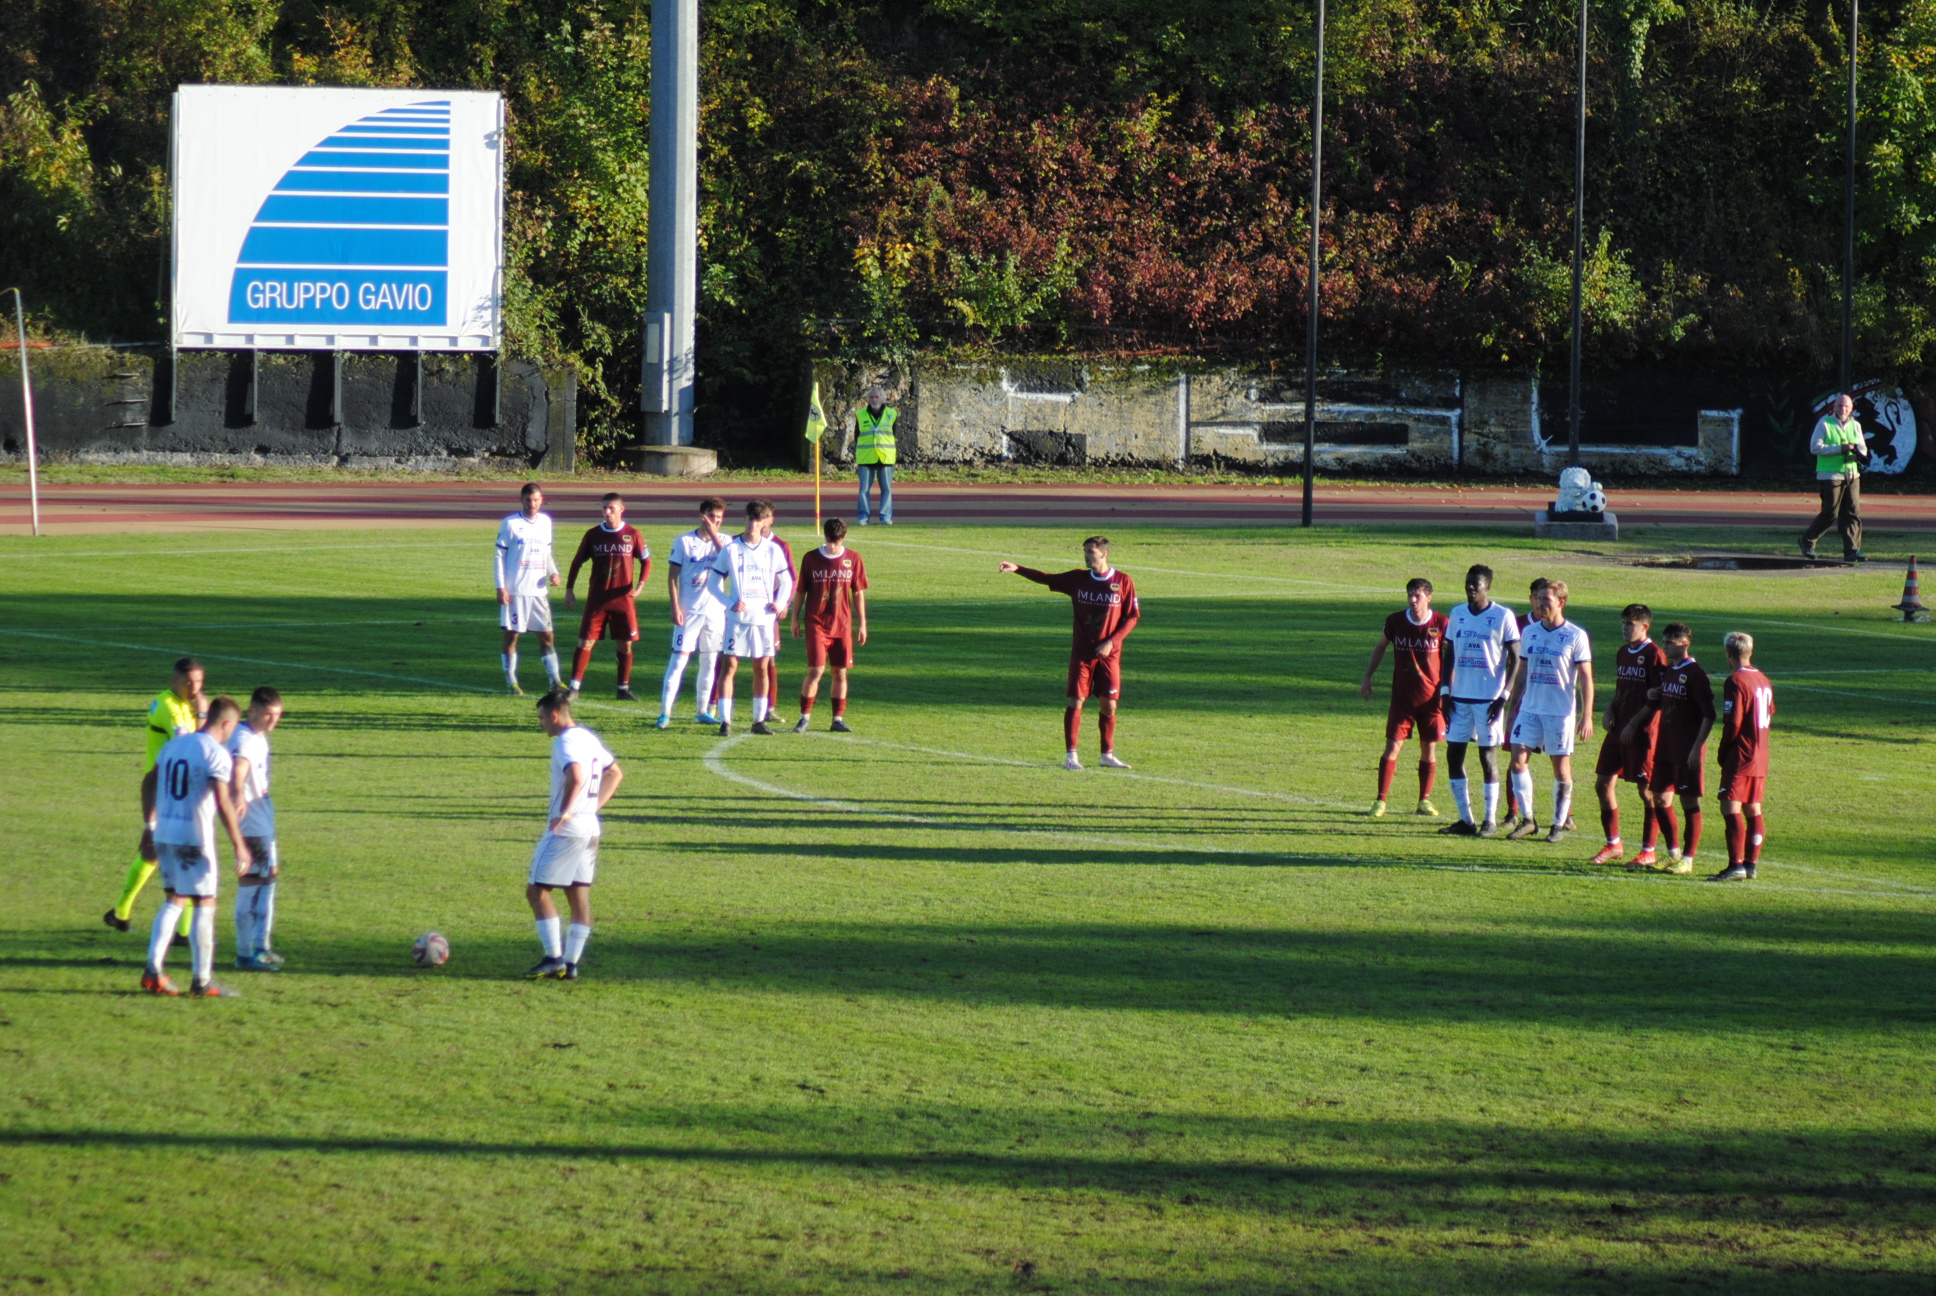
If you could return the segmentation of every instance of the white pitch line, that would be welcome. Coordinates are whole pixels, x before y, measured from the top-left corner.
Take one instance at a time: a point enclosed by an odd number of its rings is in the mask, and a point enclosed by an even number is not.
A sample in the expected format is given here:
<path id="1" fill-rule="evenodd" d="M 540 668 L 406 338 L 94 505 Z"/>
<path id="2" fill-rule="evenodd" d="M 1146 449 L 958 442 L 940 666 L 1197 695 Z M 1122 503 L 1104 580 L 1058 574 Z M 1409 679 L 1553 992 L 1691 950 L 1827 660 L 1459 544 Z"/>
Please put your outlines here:
<path id="1" fill-rule="evenodd" d="M 749 777 L 725 767 L 722 755 L 745 739 L 744 734 L 718 743 L 701 760 L 709 771 L 729 781 L 772 795 L 881 819 L 953 830 L 1042 836 L 1135 849 L 1185 851 L 1250 858 L 1263 857 L 1335 865 L 1339 857 L 1278 851 L 1263 852 L 1203 845 L 1157 846 L 1149 842 L 1030 828 L 983 827 L 871 809 L 861 804 L 813 796 Z M 497 689 L 392 673 L 202 652 L 198 656 L 285 669 L 350 675 L 432 685 L 453 690 L 491 694 Z M 1247 789 L 1119 771 L 1123 777 L 1206 790 L 1336 808 L 1350 808 L 1350 804 L 1255 789 Z M 957 759 L 1042 769 L 1046 763 L 855 738 L 849 741 Z M 180 649 L 121 643 L 2 627 L 0 633 L 55 642 L 81 643 L 141 652 L 180 653 Z M 1529 875 L 1523 868 L 1420 863 L 1389 863 L 1382 867 L 1447 872 Z M 1789 864 L 1777 866 L 1844 878 L 1893 889 L 1899 896 L 1936 894 L 1912 885 Z M 1646 878 L 1621 874 L 1567 874 L 1547 875 L 1595 881 L 1642 881 Z M 1873 895 L 1877 893 L 1775 885 L 1770 889 L 1826 894 Z M 592 705 L 602 710 L 618 708 L 581 699 L 579 705 Z M 1345 867 L 1380 867 L 1369 862 Z"/>
<path id="2" fill-rule="evenodd" d="M 174 656 L 191 655 L 215 660 L 274 667 L 281 669 L 330 673 L 407 682 L 463 691 L 490 694 L 500 690 L 433 679 L 360 669 L 317 665 L 141 644 L 117 643 L 95 639 L 0 627 L 0 633 L 49 641 L 73 643 Z"/>
<path id="3" fill-rule="evenodd" d="M 1343 583 L 1259 575 L 1248 573 L 1212 573 L 1199 569 L 1175 569 L 1136 563 L 1135 570 L 1167 574 L 1283 584 L 1374 594 L 1391 593 L 1388 589 Z M 1014 560 L 1008 554 L 987 550 L 874 539 L 871 535 L 865 542 L 868 547 L 897 547 Z M 1033 561 L 1054 564 L 1068 559 L 1033 556 Z"/>
<path id="4" fill-rule="evenodd" d="M 1924 706 L 1936 705 L 1936 701 L 1925 698 L 1906 698 L 1862 692 L 1802 685 L 1784 682 L 1783 687 L 1794 690 L 1869 701 Z"/>
<path id="5" fill-rule="evenodd" d="M 1308 797 L 1275 791 L 1206 783 L 1138 773 L 1131 771 L 1108 771 L 1107 778 L 1149 782 L 1272 800 L 1302 805 L 1339 809 L 1354 809 L 1356 804 L 1330 799 Z M 856 744 L 869 745 L 960 760 L 1045 770 L 1058 768 L 1052 762 L 1001 757 L 918 746 L 850 736 L 838 740 L 844 745 Z M 832 735 L 812 733 L 805 736 L 818 740 L 833 741 Z"/>
<path id="6" fill-rule="evenodd" d="M 43 560 L 67 558 L 100 557 L 128 558 L 132 557 L 255 553 L 278 553 L 324 551 L 392 550 L 399 549 L 476 548 L 476 542 L 440 542 L 432 544 L 416 544 L 400 543 L 341 545 L 307 545 L 203 549 L 88 551 L 60 551 L 24 549 L 19 552 L 0 555 L 4 559 L 30 558 Z"/>

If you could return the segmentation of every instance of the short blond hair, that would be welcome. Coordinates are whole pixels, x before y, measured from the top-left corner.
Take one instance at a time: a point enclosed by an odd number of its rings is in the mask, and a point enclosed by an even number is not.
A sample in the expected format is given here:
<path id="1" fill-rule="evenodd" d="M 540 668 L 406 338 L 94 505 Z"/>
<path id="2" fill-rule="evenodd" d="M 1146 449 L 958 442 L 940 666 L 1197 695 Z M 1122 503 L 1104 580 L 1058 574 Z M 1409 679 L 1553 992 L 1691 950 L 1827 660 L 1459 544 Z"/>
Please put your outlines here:
<path id="1" fill-rule="evenodd" d="M 1727 632 L 1723 640 L 1725 651 L 1741 660 L 1751 657 L 1755 647 L 1753 637 L 1746 632 Z"/>
<path id="2" fill-rule="evenodd" d="M 1569 591 L 1567 584 L 1562 580 L 1552 580 L 1547 583 L 1544 592 L 1556 600 L 1563 607 L 1568 603 Z"/>

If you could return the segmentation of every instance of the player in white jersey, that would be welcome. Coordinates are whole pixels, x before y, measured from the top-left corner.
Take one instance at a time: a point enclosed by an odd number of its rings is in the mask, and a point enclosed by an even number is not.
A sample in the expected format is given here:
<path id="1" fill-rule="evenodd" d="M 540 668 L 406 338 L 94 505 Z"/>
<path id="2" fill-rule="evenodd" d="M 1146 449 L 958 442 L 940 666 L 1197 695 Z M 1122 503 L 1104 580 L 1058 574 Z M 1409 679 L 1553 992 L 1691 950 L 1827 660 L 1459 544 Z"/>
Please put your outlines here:
<path id="1" fill-rule="evenodd" d="M 536 482 L 521 487 L 522 510 L 502 519 L 496 540 L 494 575 L 503 631 L 501 661 L 510 692 L 523 695 L 517 677 L 519 636 L 524 633 L 536 633 L 544 650 L 542 659 L 552 688 L 562 683 L 555 643 L 548 587 L 562 584 L 553 553 L 553 523 L 550 516 L 540 511 L 545 496 Z"/>
<path id="2" fill-rule="evenodd" d="M 711 588 L 714 561 L 727 540 L 720 530 L 726 509 L 725 500 L 710 496 L 699 504 L 700 526 L 674 539 L 670 553 L 668 589 L 673 626 L 671 654 L 662 686 L 662 707 L 655 727 L 667 729 L 680 691 L 687 662 L 697 656 L 694 688 L 697 701 L 695 723 L 717 725 L 721 721 L 708 710 L 719 652 L 723 644 L 725 608 Z"/>
<path id="3" fill-rule="evenodd" d="M 233 994 L 212 980 L 217 879 L 214 824 L 218 811 L 233 846 L 238 873 L 246 872 L 252 861 L 229 790 L 233 762 L 225 745 L 234 732 L 241 709 L 226 695 L 213 700 L 201 730 L 169 740 L 158 753 L 155 841 L 166 898 L 152 928 L 148 961 L 141 983 L 143 990 L 171 997 L 179 993 L 164 972 L 165 957 L 182 907 L 191 908 L 192 995 L 212 997 Z"/>
<path id="4" fill-rule="evenodd" d="M 731 734 L 734 681 L 740 659 L 759 661 L 772 658 L 776 652 L 779 618 L 784 615 L 792 596 L 793 578 L 782 548 L 767 535 L 765 524 L 774 512 L 769 501 L 758 499 L 748 502 L 746 531 L 727 542 L 713 562 L 712 593 L 726 608 L 724 653 L 727 659 L 720 680 L 720 736 Z M 764 668 L 754 669 L 753 723 L 751 733 L 771 734 L 765 722 L 770 704 Z"/>
<path id="5" fill-rule="evenodd" d="M 1489 597 L 1495 573 L 1486 565 L 1473 565 L 1464 578 L 1467 601 L 1452 610 L 1445 635 L 1453 656 L 1451 675 L 1442 690 L 1448 703 L 1447 728 L 1449 779 L 1460 819 L 1440 830 L 1443 835 L 1497 836 L 1500 787 L 1497 750 L 1504 744 L 1504 712 L 1518 653 L 1519 630 L 1513 611 Z M 1466 747 L 1477 743 L 1483 783 L 1483 819 L 1476 824 L 1465 769 Z"/>
<path id="6" fill-rule="evenodd" d="M 235 969 L 245 971 L 277 971 L 285 960 L 270 948 L 279 865 L 274 805 L 271 794 L 271 754 L 268 736 L 279 725 L 284 709 L 278 690 L 266 686 L 255 689 L 246 715 L 226 743 L 232 762 L 230 794 L 252 862 L 240 876 L 233 916 L 236 936 Z"/>
<path id="7" fill-rule="evenodd" d="M 547 829 L 535 848 L 528 878 L 527 893 L 544 956 L 527 974 L 534 979 L 577 979 L 592 923 L 589 890 L 594 880 L 598 846 L 602 830 L 599 815 L 624 778 L 615 758 L 594 732 L 574 723 L 567 694 L 556 689 L 538 702 L 539 726 L 552 738 L 550 811 Z M 572 920 L 563 934 L 551 890 L 564 889 Z"/>
<path id="8" fill-rule="evenodd" d="M 1530 753 L 1542 749 L 1551 759 L 1555 782 L 1553 815 L 1547 841 L 1555 843 L 1564 840 L 1573 792 L 1571 757 L 1576 738 L 1587 739 L 1593 735 L 1594 689 L 1590 640 L 1583 628 L 1564 619 L 1569 590 L 1564 581 L 1552 581 L 1534 598 L 1534 619 L 1522 633 L 1520 661 L 1514 675 L 1510 730 L 1514 761 L 1512 776 L 1524 816 L 1506 836 L 1512 841 L 1532 836 L 1537 830 L 1532 801 Z"/>

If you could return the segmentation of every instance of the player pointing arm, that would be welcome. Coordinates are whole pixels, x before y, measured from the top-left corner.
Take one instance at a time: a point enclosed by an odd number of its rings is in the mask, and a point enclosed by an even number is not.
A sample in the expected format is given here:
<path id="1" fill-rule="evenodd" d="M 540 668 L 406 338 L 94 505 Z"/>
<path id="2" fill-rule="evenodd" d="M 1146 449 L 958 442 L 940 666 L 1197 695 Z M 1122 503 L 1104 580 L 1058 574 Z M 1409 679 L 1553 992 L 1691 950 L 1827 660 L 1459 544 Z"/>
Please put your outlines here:
<path id="1" fill-rule="evenodd" d="M 1016 574 L 1071 597 L 1074 616 L 1073 641 L 1067 679 L 1068 689 L 1064 720 L 1066 748 L 1065 769 L 1081 770 L 1077 750 L 1083 701 L 1094 692 L 1100 697 L 1101 766 L 1126 770 L 1131 767 L 1115 754 L 1114 740 L 1121 685 L 1121 643 L 1140 621 L 1140 607 L 1132 579 L 1110 565 L 1108 538 L 1094 535 L 1083 542 L 1086 569 L 1050 574 L 1005 561 L 997 565 L 1002 572 Z"/>

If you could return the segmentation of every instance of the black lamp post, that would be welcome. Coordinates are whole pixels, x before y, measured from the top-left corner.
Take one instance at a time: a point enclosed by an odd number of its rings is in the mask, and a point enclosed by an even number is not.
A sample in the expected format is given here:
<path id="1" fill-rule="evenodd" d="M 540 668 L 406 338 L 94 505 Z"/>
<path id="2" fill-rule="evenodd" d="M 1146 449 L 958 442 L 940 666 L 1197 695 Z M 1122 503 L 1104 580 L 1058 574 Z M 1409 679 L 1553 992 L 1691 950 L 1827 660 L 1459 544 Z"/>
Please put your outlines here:
<path id="1" fill-rule="evenodd" d="M 1853 380 L 1853 294 L 1855 274 L 1855 189 L 1857 109 L 1857 68 L 1859 0 L 1850 0 L 1848 62 L 1848 86 L 1845 161 L 1845 219 L 1842 288 L 1842 323 L 1840 365 L 1840 392 L 1851 392 Z"/>
<path id="2" fill-rule="evenodd" d="M 1302 526 L 1313 526 L 1313 472 L 1321 258 L 1320 239 L 1323 78 L 1325 43 L 1325 0 L 1316 0 L 1316 59 L 1311 123 L 1312 155 L 1310 234 L 1308 268 L 1306 404 L 1303 452 Z"/>
<path id="3" fill-rule="evenodd" d="M 1578 15 L 1578 72 L 1571 303 L 1569 403 L 1568 409 L 1569 467 L 1580 464 L 1583 266 L 1583 207 L 1584 201 L 1588 17 L 1588 0 L 1580 0 Z"/>

